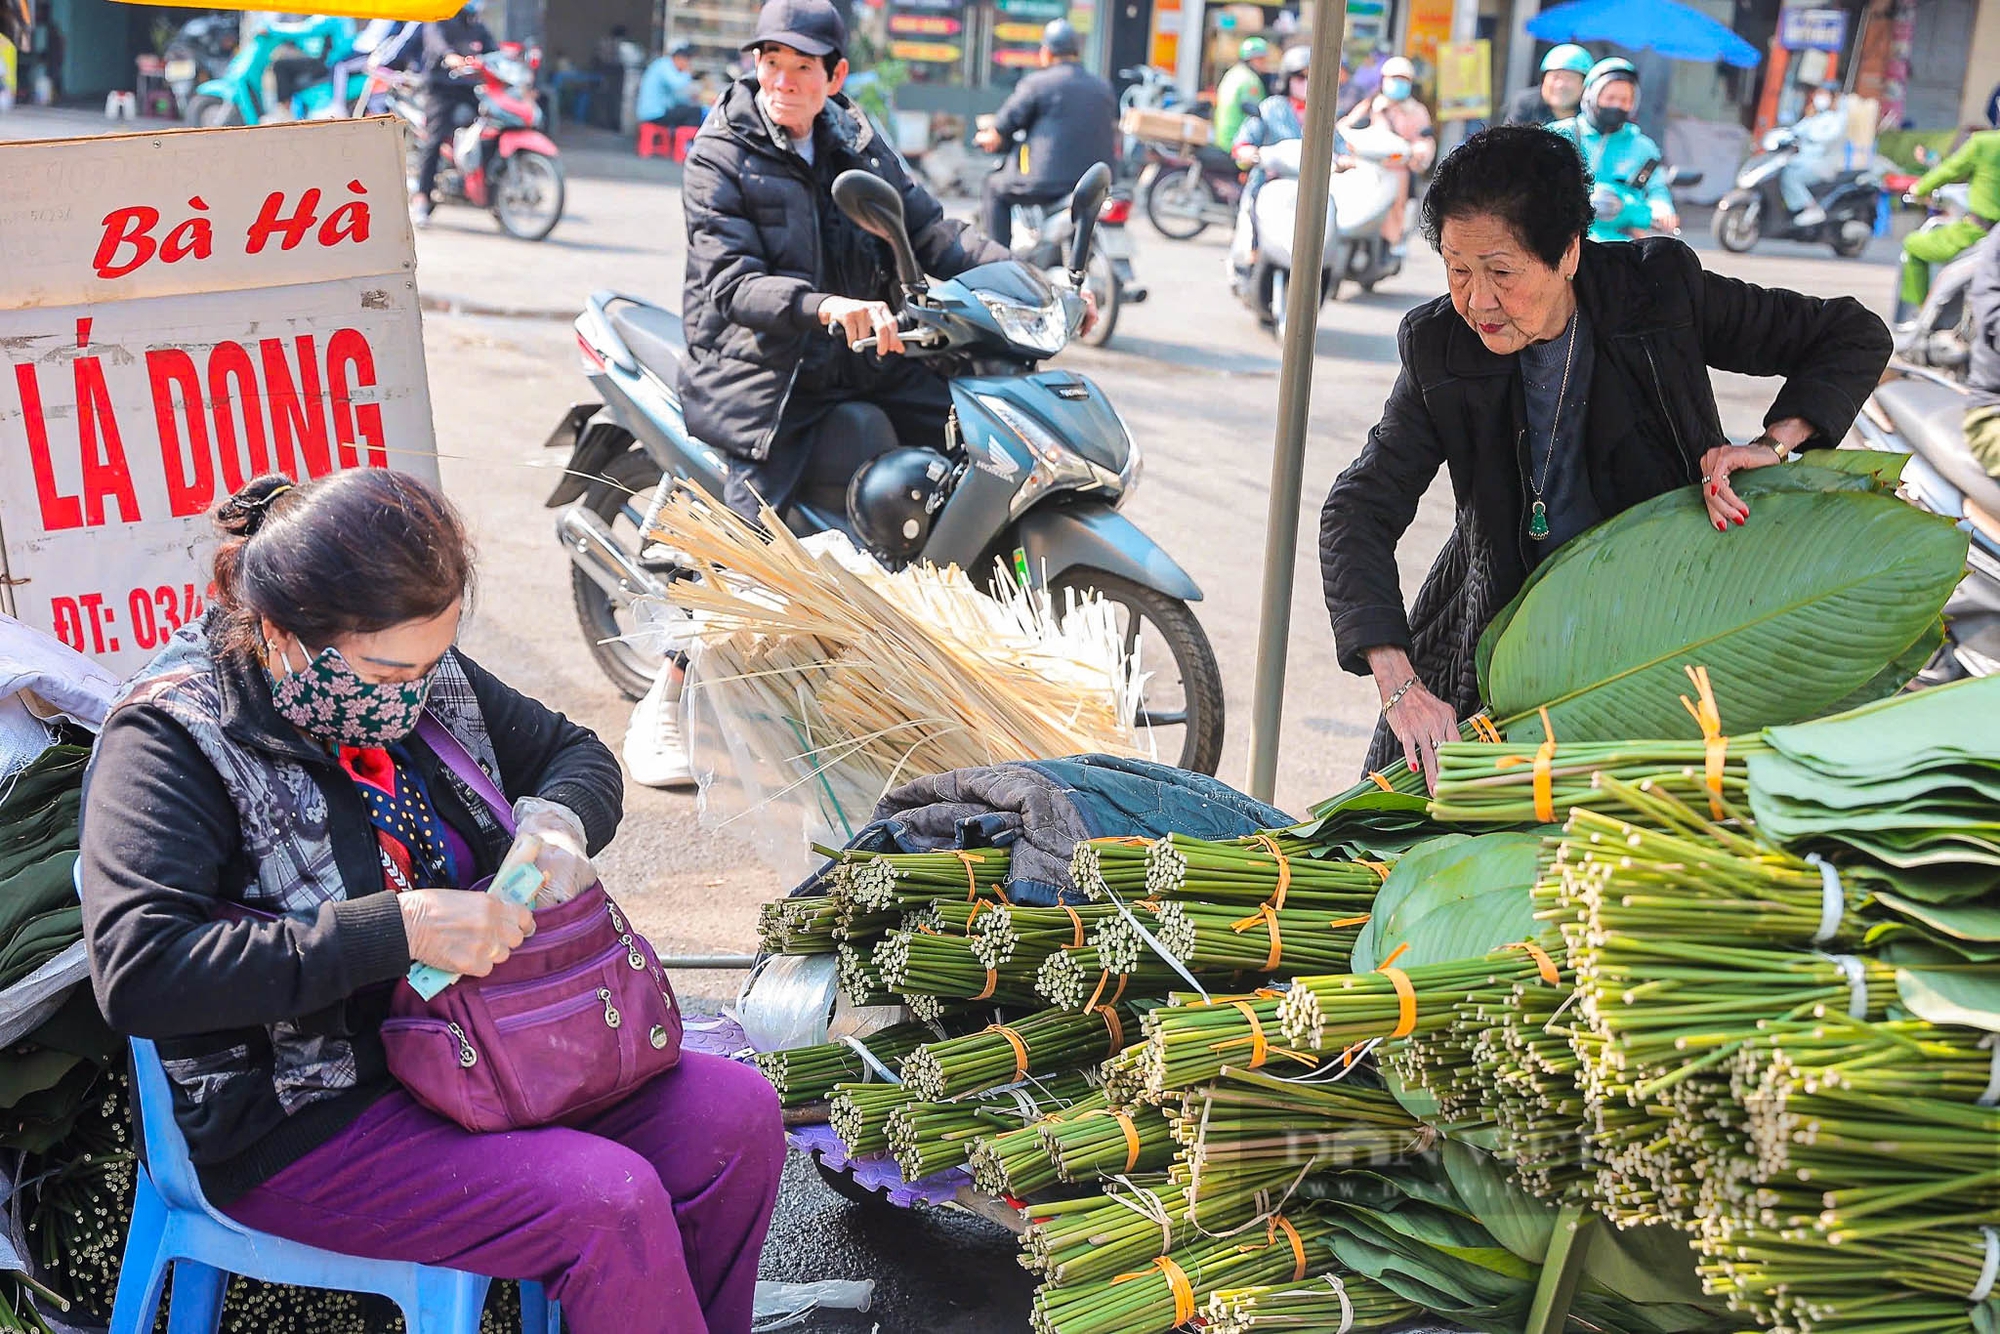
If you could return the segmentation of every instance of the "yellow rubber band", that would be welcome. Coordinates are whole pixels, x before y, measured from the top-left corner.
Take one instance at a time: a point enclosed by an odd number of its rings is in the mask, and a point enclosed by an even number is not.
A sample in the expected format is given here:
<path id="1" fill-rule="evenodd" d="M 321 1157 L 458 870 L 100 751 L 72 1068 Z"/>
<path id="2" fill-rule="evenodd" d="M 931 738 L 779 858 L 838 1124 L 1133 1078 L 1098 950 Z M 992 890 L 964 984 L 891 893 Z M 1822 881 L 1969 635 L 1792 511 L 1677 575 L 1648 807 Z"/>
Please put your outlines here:
<path id="1" fill-rule="evenodd" d="M 1553 823 L 1555 819 L 1552 786 L 1552 762 L 1556 752 L 1557 744 L 1547 711 L 1545 706 L 1539 710 L 1545 734 L 1534 759 L 1533 784 L 1534 805 L 1537 819 L 1543 823 Z"/>
<path id="2" fill-rule="evenodd" d="M 1262 1067 L 1268 1059 L 1269 1045 L 1260 1021 L 1252 1005 L 1244 1001 L 1231 1002 L 1243 1015 L 1250 1026 L 1251 1034 L 1250 1038 L 1252 1053 L 1248 1068 L 1254 1070 Z"/>
<path id="3" fill-rule="evenodd" d="M 1482 712 L 1474 714 L 1468 721 L 1480 741 L 1489 744 L 1501 744 L 1503 740 L 1495 725 L 1487 714 Z"/>
<path id="4" fill-rule="evenodd" d="M 1722 734 L 1719 707 L 1713 692 L 1706 667 L 1688 666 L 1684 668 L 1695 687 L 1698 703 L 1684 695 L 1679 698 L 1701 728 L 1705 745 L 1705 776 L 1711 814 L 1714 819 L 1721 820 L 1727 816 L 1722 803 L 1723 777 L 1729 739 Z"/>
<path id="5" fill-rule="evenodd" d="M 1184 1325 L 1193 1319 L 1196 1311 L 1196 1301 L 1193 1288 L 1186 1274 L 1176 1262 L 1165 1256 L 1160 1256 L 1152 1263 L 1165 1274 L 1175 1302 L 1174 1323 L 1176 1327 Z"/>
<path id="6" fill-rule="evenodd" d="M 1082 920 L 1073 907 L 1067 904 L 1059 904 L 1071 919 L 1074 927 L 1074 935 L 1071 948 L 1081 948 L 1084 944 L 1085 928 Z"/>
<path id="7" fill-rule="evenodd" d="M 1381 772 L 1371 772 L 1368 776 L 1382 791 L 1391 792 L 1395 790 L 1391 782 Z"/>
<path id="8" fill-rule="evenodd" d="M 1353 916 L 1337 919 L 1328 922 L 1328 927 L 1334 929 L 1363 925 L 1370 920 L 1370 914 L 1361 914 Z"/>
<path id="9" fill-rule="evenodd" d="M 1375 861 L 1363 860 L 1358 863 L 1375 872 L 1385 883 L 1391 869 L 1388 864 Z"/>
<path id="10" fill-rule="evenodd" d="M 1392 1039 L 1406 1037 L 1414 1031 L 1417 1021 L 1417 1001 L 1414 986 L 1403 970 L 1385 965 L 1378 970 L 1389 977 L 1401 1002 L 1401 1011 L 1397 1027 L 1388 1037 Z"/>
<path id="11" fill-rule="evenodd" d="M 1124 1132 L 1128 1148 L 1128 1158 L 1123 1170 L 1127 1173 L 1133 1171 L 1140 1157 L 1141 1145 L 1139 1133 L 1130 1114 L 1122 1111 L 1112 1112 Z"/>
<path id="12" fill-rule="evenodd" d="M 1262 832 L 1253 837 L 1269 851 L 1277 865 L 1277 884 L 1269 902 L 1272 907 L 1283 908 L 1291 878 L 1291 867 L 1289 861 L 1274 839 Z"/>
<path id="13" fill-rule="evenodd" d="M 1559 971 L 1551 956 L 1536 943 L 1531 941 L 1519 941 L 1502 946 L 1506 950 L 1518 950 L 1527 953 L 1536 964 L 1544 982 L 1552 986 L 1560 985 Z"/>
<path id="14" fill-rule="evenodd" d="M 1291 1245 L 1295 1260 L 1295 1271 L 1291 1282 L 1299 1282 L 1304 1278 L 1307 1268 L 1307 1258 L 1302 1238 L 1294 1226 L 1281 1213 L 1273 1217 L 1272 1222 L 1275 1229 L 1282 1230 L 1286 1235 Z"/>
<path id="15" fill-rule="evenodd" d="M 1025 1042 L 1016 1031 L 1004 1024 L 994 1024 L 988 1026 L 986 1031 L 999 1033 L 1008 1041 L 1016 1056 L 1017 1066 L 1012 1082 L 1016 1082 L 1025 1077 L 1029 1067 L 1029 1054 Z"/>

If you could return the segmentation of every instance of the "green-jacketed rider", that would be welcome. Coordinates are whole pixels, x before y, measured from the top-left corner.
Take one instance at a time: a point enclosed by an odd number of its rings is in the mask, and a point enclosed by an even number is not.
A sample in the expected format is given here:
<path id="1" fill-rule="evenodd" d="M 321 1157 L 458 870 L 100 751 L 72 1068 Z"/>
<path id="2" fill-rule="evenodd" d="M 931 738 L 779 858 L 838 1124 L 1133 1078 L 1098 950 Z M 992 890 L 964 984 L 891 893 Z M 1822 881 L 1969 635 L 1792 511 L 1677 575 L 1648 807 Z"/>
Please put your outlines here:
<path id="1" fill-rule="evenodd" d="M 1272 48 L 1263 37 L 1251 37 L 1244 40 L 1239 49 L 1239 63 L 1229 69 L 1218 83 L 1214 113 L 1214 144 L 1226 150 L 1230 149 L 1243 122 L 1263 101 L 1267 93 L 1266 77 L 1271 66 Z"/>
<path id="2" fill-rule="evenodd" d="M 2000 221 L 2000 129 L 1972 134 L 1959 149 L 1917 181 L 1912 193 L 1922 198 L 1944 184 L 1970 181 L 1969 216 L 1943 226 L 1911 234 L 1905 241 L 1898 322 L 1911 317 L 1927 297 L 1932 264 L 1945 264 L 1979 241 Z"/>

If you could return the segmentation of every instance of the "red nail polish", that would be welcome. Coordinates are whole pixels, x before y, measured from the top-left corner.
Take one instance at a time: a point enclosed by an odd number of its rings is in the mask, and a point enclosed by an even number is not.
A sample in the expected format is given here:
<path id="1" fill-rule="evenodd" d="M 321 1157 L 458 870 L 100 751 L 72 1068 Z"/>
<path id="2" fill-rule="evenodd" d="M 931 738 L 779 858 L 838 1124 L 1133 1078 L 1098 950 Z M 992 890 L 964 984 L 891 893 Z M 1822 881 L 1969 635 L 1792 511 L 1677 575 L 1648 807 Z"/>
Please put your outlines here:
<path id="1" fill-rule="evenodd" d="M 1741 516 L 1736 519 L 1737 526 L 1742 526 L 1746 523 L 1747 515 L 1745 516 Z"/>
<path id="2" fill-rule="evenodd" d="M 1709 487 L 1709 494 L 1712 496 L 1718 494 L 1718 487 L 1712 483 Z"/>
<path id="3" fill-rule="evenodd" d="M 1725 531 L 1727 524 L 1721 520 L 1717 520 L 1715 524 L 1718 531 Z"/>

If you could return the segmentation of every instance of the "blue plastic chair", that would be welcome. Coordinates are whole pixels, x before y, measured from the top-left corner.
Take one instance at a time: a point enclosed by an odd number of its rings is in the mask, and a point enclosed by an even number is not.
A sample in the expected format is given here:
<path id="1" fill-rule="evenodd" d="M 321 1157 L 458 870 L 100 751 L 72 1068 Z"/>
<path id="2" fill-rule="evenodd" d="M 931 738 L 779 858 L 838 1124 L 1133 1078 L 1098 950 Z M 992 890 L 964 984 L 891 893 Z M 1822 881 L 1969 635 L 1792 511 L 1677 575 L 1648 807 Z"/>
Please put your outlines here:
<path id="1" fill-rule="evenodd" d="M 348 1256 L 248 1229 L 215 1209 L 205 1199 L 174 1117 L 167 1080 L 153 1041 L 133 1037 L 134 1093 L 144 1137 L 144 1161 L 138 1169 L 133 1213 L 109 1334 L 150 1334 L 170 1268 L 174 1279 L 167 1334 L 216 1334 L 229 1275 L 240 1274 L 275 1283 L 380 1294 L 397 1302 L 412 1334 L 476 1334 L 490 1278 L 442 1267 Z M 549 1300 L 539 1282 L 520 1284 L 523 1328 L 529 1334 L 561 1334 L 558 1304 Z"/>

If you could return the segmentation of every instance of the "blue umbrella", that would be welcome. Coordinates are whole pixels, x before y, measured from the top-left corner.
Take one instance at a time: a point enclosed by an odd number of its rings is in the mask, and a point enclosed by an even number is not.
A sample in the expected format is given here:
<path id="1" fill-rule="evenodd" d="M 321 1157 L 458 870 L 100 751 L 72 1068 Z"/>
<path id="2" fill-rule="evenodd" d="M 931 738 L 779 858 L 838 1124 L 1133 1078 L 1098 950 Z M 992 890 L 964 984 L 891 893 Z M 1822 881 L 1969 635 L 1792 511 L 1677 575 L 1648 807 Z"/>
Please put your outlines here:
<path id="1" fill-rule="evenodd" d="M 1527 31 L 1538 39 L 1551 42 L 1610 43 L 1633 49 L 1650 49 L 1671 58 L 1697 62 L 1724 61 L 1737 67 L 1755 67 L 1762 57 L 1755 47 L 1718 21 L 1697 10 L 1671 0 L 1574 0 L 1543 12 L 1527 22 Z"/>

